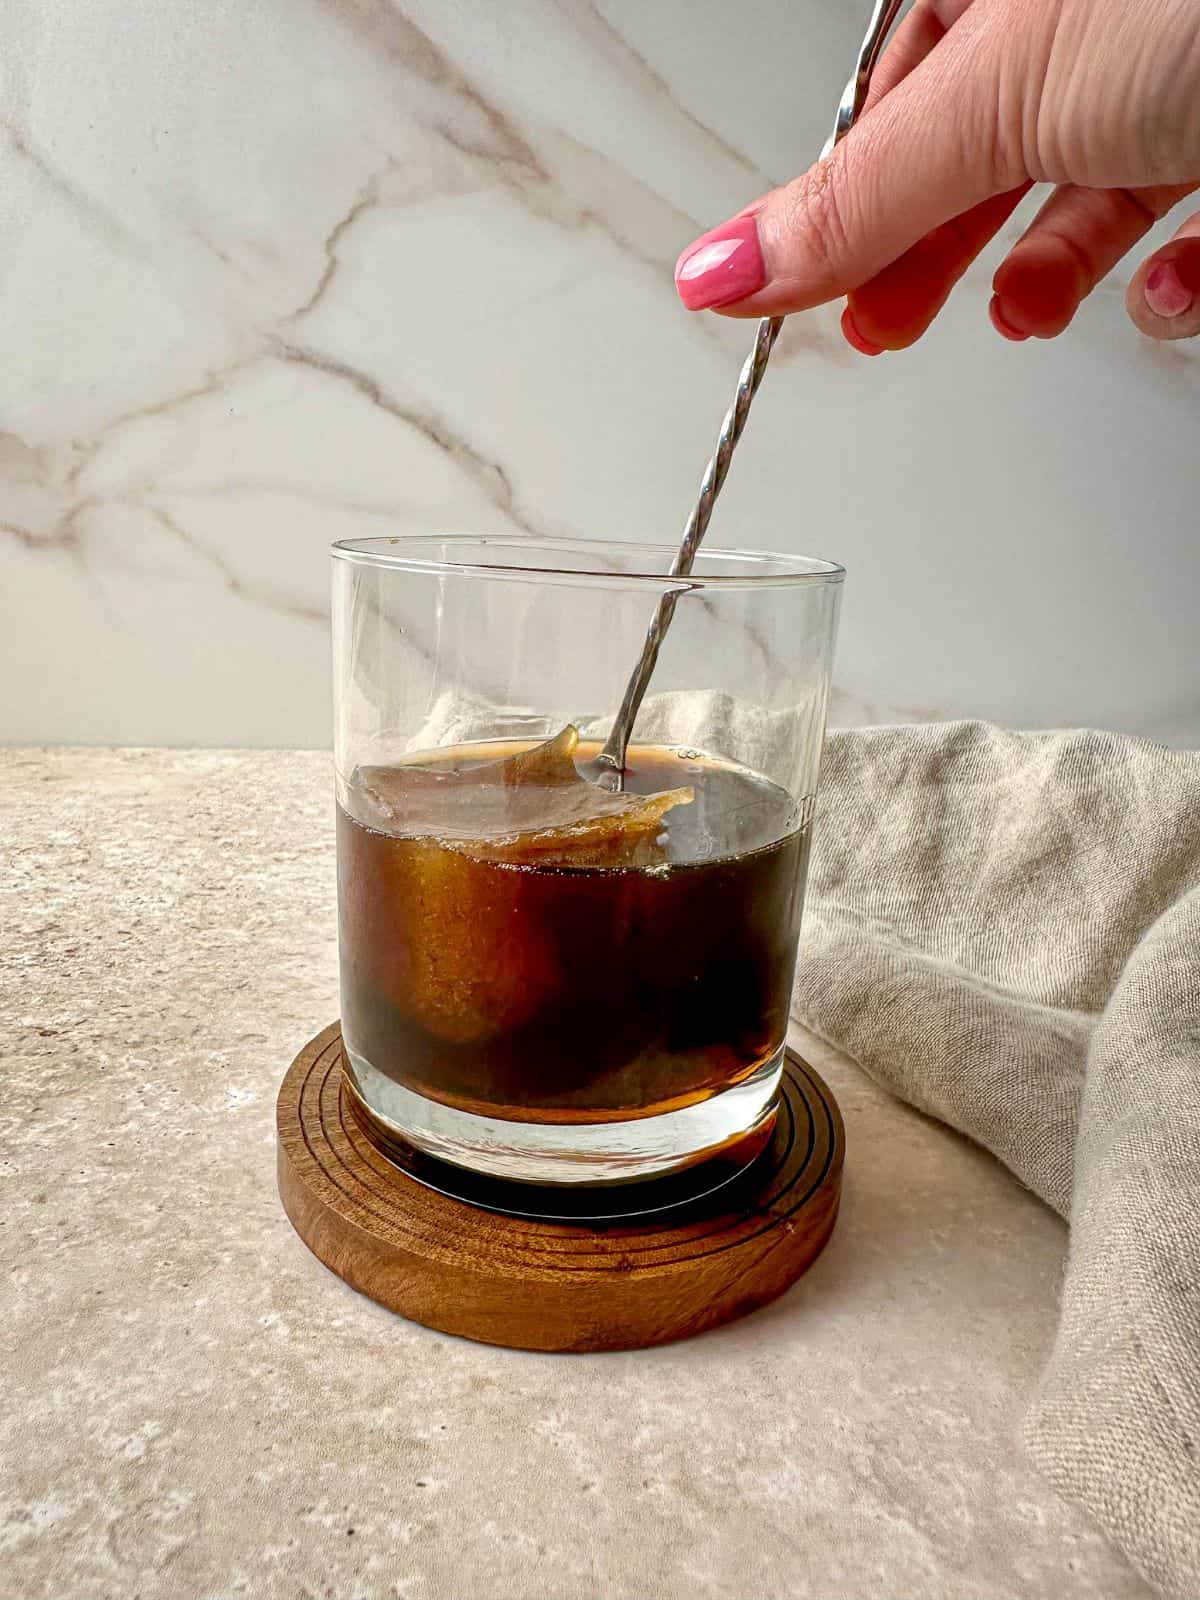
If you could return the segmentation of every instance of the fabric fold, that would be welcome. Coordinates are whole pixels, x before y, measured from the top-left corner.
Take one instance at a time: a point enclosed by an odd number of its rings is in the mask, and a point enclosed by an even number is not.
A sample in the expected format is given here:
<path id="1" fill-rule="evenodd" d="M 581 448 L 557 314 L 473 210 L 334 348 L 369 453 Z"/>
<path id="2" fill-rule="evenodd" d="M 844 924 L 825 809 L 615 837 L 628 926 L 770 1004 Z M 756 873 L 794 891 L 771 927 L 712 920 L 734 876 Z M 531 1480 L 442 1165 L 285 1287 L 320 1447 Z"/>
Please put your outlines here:
<path id="1" fill-rule="evenodd" d="M 834 732 L 826 748 L 795 1013 L 899 1096 L 978 1141 L 1070 1222 L 1070 1244 L 1057 1339 L 1025 1428 L 1028 1449 L 1057 1490 L 1092 1514 L 1146 1577 L 1174 1600 L 1200 1597 L 1200 756 L 1102 732 L 1010 733 L 977 722 Z"/>

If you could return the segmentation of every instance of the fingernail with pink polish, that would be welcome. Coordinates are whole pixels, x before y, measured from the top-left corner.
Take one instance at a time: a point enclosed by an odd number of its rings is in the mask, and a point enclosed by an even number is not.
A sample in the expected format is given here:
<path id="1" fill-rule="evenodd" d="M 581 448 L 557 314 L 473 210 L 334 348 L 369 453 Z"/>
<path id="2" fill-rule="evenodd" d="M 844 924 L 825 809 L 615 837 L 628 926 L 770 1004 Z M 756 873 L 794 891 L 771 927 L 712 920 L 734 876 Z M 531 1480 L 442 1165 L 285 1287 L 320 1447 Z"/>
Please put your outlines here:
<path id="1" fill-rule="evenodd" d="M 1168 319 L 1180 316 L 1193 305 L 1194 294 L 1183 281 L 1174 263 L 1167 261 L 1156 264 L 1147 275 L 1144 288 L 1144 296 L 1149 309 L 1158 317 Z"/>
<path id="2" fill-rule="evenodd" d="M 861 354 L 872 357 L 883 353 L 883 347 L 866 338 L 859 328 L 848 305 L 843 311 L 841 321 L 843 335 L 848 343 Z"/>
<path id="3" fill-rule="evenodd" d="M 688 310 L 710 309 L 731 305 L 757 292 L 766 283 L 766 268 L 758 236 L 757 222 L 753 216 L 741 216 L 704 235 L 684 251 L 676 265 L 675 278 L 678 294 Z"/>

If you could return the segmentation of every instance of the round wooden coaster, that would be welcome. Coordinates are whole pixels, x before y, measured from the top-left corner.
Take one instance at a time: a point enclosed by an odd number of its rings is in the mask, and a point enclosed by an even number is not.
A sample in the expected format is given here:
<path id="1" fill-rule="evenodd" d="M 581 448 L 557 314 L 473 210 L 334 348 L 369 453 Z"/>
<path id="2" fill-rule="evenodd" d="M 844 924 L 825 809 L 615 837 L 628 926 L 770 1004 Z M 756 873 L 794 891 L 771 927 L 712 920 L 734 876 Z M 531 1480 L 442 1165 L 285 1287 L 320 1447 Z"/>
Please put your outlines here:
<path id="1" fill-rule="evenodd" d="M 587 1351 L 645 1347 L 689 1336 L 733 1319 L 777 1297 L 801 1275 L 825 1246 L 836 1220 L 844 1152 L 844 1128 L 834 1097 L 816 1073 L 789 1051 L 774 1139 L 743 1177 L 690 1207 L 600 1223 L 542 1221 L 484 1210 L 419 1183 L 395 1165 L 369 1140 L 353 1115 L 342 1079 L 341 1035 L 334 1023 L 304 1047 L 283 1080 L 277 1103 L 279 1192 L 288 1217 L 313 1253 L 351 1286 L 406 1317 L 442 1331 L 497 1345 L 549 1351 Z"/>

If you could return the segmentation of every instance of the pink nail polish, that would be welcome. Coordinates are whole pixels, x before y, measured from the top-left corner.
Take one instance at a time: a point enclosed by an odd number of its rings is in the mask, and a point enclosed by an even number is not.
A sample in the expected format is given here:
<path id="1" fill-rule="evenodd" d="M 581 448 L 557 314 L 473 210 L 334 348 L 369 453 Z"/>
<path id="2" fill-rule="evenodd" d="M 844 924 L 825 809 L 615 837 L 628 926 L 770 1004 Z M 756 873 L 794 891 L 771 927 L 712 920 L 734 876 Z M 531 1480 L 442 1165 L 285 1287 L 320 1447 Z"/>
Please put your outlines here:
<path id="1" fill-rule="evenodd" d="M 676 265 L 675 278 L 678 294 L 688 310 L 710 309 L 734 304 L 760 290 L 766 282 L 766 268 L 758 236 L 757 222 L 753 216 L 743 216 L 705 234 L 685 250 Z"/>
<path id="2" fill-rule="evenodd" d="M 1183 281 L 1174 263 L 1167 261 L 1157 263 L 1150 271 L 1145 279 L 1144 296 L 1148 307 L 1156 316 L 1166 319 L 1180 316 L 1193 305 L 1194 294 Z"/>
<path id="3" fill-rule="evenodd" d="M 994 295 L 989 304 L 989 317 L 994 328 L 1004 337 L 1013 342 L 1025 342 L 1030 336 L 1011 325 L 1003 316 L 998 297 Z"/>
<path id="4" fill-rule="evenodd" d="M 865 356 L 874 357 L 883 353 L 883 347 L 867 339 L 860 330 L 848 305 L 843 311 L 841 319 L 841 328 L 846 341 L 857 351 Z"/>

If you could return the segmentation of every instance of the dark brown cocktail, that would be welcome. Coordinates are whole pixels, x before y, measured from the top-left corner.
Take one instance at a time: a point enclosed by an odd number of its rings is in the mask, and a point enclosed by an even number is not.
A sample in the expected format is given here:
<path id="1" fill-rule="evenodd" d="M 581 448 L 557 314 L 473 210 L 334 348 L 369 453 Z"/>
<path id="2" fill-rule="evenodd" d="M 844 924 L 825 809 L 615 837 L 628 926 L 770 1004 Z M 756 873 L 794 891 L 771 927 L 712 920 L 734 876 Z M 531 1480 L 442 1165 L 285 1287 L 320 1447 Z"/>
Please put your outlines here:
<path id="1" fill-rule="evenodd" d="M 542 745 L 488 744 L 441 749 L 389 767 L 360 767 L 340 789 L 338 817 L 342 1026 L 352 1066 L 453 1110 L 511 1123 L 603 1123 L 655 1116 L 697 1104 L 777 1062 L 785 1034 L 809 844 L 807 818 L 785 790 L 745 769 L 688 751 L 655 746 L 631 749 L 622 795 L 611 795 L 579 775 L 599 746 L 579 744 L 573 729 Z"/>

